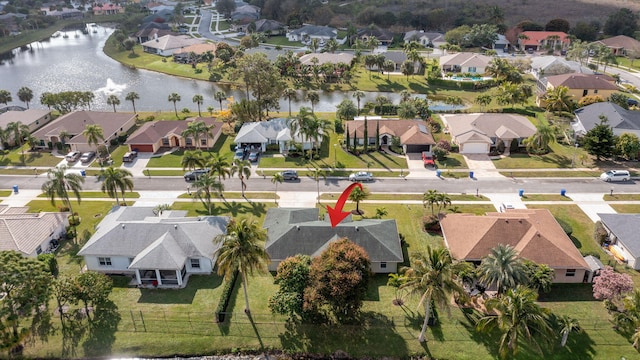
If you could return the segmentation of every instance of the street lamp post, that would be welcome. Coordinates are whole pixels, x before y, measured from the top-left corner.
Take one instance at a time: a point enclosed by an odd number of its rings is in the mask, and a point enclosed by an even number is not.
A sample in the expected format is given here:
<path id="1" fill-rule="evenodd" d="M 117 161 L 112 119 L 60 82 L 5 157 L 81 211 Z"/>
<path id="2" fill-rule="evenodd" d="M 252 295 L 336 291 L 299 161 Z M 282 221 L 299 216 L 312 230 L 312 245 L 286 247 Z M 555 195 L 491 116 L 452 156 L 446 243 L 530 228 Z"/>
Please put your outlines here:
<path id="1" fill-rule="evenodd" d="M 334 169 L 337 165 L 337 144 L 334 144 Z"/>

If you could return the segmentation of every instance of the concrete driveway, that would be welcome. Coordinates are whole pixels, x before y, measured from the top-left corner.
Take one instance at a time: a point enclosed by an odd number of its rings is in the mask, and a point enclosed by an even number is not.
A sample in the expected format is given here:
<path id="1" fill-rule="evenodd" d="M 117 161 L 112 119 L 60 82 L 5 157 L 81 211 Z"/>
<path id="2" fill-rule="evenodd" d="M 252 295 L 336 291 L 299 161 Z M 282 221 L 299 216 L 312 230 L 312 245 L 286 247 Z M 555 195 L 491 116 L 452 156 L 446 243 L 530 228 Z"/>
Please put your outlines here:
<path id="1" fill-rule="evenodd" d="M 410 178 L 430 178 L 434 179 L 437 178 L 436 173 L 436 168 L 432 167 L 426 168 L 423 162 L 421 153 L 409 153 L 405 155 L 408 166 L 410 174 L 405 177 Z"/>
<path id="2" fill-rule="evenodd" d="M 484 177 L 482 178 L 491 177 L 499 177 L 501 178 L 505 176 L 500 175 L 498 171 L 489 156 L 485 154 L 465 154 L 463 156 L 468 166 L 469 170 L 474 172 L 474 178 Z"/>

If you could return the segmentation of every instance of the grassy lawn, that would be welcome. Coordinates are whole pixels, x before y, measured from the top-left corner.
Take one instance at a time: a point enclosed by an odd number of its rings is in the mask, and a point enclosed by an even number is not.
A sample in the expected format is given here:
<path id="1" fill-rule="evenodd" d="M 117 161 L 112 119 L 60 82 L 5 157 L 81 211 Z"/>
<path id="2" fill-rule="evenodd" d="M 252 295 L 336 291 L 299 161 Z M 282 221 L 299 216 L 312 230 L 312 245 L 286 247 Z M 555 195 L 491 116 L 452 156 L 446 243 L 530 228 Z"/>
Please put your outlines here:
<path id="1" fill-rule="evenodd" d="M 606 201 L 640 201 L 640 194 L 617 194 L 611 195 L 605 194 L 602 198 Z"/>
<path id="2" fill-rule="evenodd" d="M 124 154 L 129 151 L 129 147 L 126 145 L 120 145 L 112 151 L 110 155 L 113 162 L 112 166 L 117 168 L 121 166 L 123 162 L 122 159 Z M 97 161 L 95 161 L 89 166 L 95 168 L 99 168 L 101 167 Z"/>
<path id="3" fill-rule="evenodd" d="M 468 167 L 464 158 L 461 154 L 457 153 L 449 153 L 445 159 L 435 161 L 438 167 L 438 168 L 444 171 L 448 169 L 467 169 Z"/>
<path id="4" fill-rule="evenodd" d="M 29 151 L 29 145 L 25 144 L 22 148 L 16 148 L 9 150 L 0 150 L 0 166 L 42 166 L 53 167 L 63 160 L 62 158 L 58 158 L 45 151 Z M 24 158 L 21 150 L 24 149 Z M 33 175 L 33 170 L 30 171 Z"/>
<path id="5" fill-rule="evenodd" d="M 274 199 L 274 192 L 245 192 L 245 198 L 250 199 L 268 199 L 266 200 Z M 242 192 L 224 192 L 223 194 L 225 199 L 243 199 Z M 192 194 L 185 193 L 178 196 L 178 198 L 192 198 Z M 276 194 L 276 198 L 280 198 Z"/>
<path id="6" fill-rule="evenodd" d="M 80 194 L 81 199 L 90 198 L 109 198 L 109 197 L 106 193 L 99 191 L 81 191 Z M 139 198 L 140 194 L 137 192 L 125 192 L 125 198 Z M 48 197 L 44 194 L 41 194 L 37 196 L 40 198 L 44 198 Z M 120 192 L 117 196 L 121 199 L 122 195 Z"/>
<path id="7" fill-rule="evenodd" d="M 574 165 L 577 167 L 591 167 L 594 165 L 590 162 L 582 163 L 580 159 L 587 155 L 584 149 L 580 148 L 576 150 L 574 147 L 561 145 L 553 142 L 550 146 L 552 151 L 548 154 L 542 155 L 534 155 L 515 153 L 507 157 L 493 161 L 494 165 L 499 169 L 530 169 L 553 168 L 571 168 L 571 164 L 575 153 L 575 161 Z"/>
<path id="8" fill-rule="evenodd" d="M 523 201 L 572 201 L 572 199 L 566 196 L 562 196 L 558 194 L 527 194 L 521 197 L 522 202 Z"/>
<path id="9" fill-rule="evenodd" d="M 598 177 L 601 173 L 601 171 L 501 171 L 500 174 L 504 176 L 524 178 L 529 177 L 551 178 L 554 177 Z"/>
<path id="10" fill-rule="evenodd" d="M 245 216 L 254 217 L 258 219 L 259 224 L 262 224 L 262 220 L 268 208 L 276 206 L 273 202 L 264 203 L 260 202 L 241 202 L 232 201 L 228 202 L 216 202 L 214 210 L 212 215 L 219 216 L 243 217 Z M 202 204 L 198 201 L 189 202 L 181 201 L 172 203 L 172 209 L 177 210 L 188 210 L 188 216 L 197 216 L 208 215 Z"/>
<path id="11" fill-rule="evenodd" d="M 423 201 L 423 194 L 398 194 L 376 193 L 371 193 L 366 200 L 370 201 L 381 200 L 395 200 L 399 201 L 406 200 Z M 477 198 L 475 195 L 459 194 L 448 194 L 452 201 L 488 201 L 489 199 L 481 195 Z M 320 198 L 323 200 L 327 200 L 336 199 L 340 193 L 323 193 Z"/>
<path id="12" fill-rule="evenodd" d="M 618 213 L 640 213 L 640 204 L 608 204 Z"/>
<path id="13" fill-rule="evenodd" d="M 266 38 L 265 41 L 266 44 L 274 45 L 287 46 L 300 46 L 303 45 L 299 42 L 293 42 L 288 40 L 286 36 L 272 36 Z"/>
<path id="14" fill-rule="evenodd" d="M 153 168 L 178 168 L 182 169 L 181 161 L 185 150 L 179 150 L 157 157 L 152 157 L 146 167 Z M 233 156 L 233 151 L 234 145 L 233 141 L 234 137 L 221 134 L 216 143 L 211 149 L 201 149 L 204 156 L 212 155 L 218 153 L 222 156 L 226 156 L 230 163 Z M 182 172 L 178 175 L 181 175 L 185 172 Z M 152 170 L 152 176 L 154 173 Z M 161 174 L 154 174 L 157 175 Z"/>
<path id="15" fill-rule="evenodd" d="M 11 190 L 0 190 L 0 197 L 7 197 L 11 195 L 13 191 Z"/>

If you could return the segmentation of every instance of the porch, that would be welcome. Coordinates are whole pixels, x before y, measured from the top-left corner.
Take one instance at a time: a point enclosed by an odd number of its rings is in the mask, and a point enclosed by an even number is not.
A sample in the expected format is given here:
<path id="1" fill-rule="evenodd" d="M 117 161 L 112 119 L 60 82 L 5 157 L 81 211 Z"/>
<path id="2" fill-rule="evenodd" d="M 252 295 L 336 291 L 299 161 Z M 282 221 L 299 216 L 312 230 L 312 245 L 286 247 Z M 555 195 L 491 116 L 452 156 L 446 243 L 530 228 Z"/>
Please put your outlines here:
<path id="1" fill-rule="evenodd" d="M 181 288 L 185 286 L 188 279 L 188 274 L 184 265 L 183 268 L 179 270 L 175 270 L 171 269 L 167 270 L 153 269 L 135 269 L 135 277 L 133 280 L 135 286 L 146 288 Z"/>

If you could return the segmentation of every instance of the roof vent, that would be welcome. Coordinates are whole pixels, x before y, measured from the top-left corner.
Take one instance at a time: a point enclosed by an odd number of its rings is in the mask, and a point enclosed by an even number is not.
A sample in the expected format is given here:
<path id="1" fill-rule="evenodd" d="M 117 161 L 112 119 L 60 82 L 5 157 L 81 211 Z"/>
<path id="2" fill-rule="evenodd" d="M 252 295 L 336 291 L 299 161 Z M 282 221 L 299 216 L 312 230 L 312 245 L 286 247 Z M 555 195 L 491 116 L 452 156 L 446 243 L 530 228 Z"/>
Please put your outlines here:
<path id="1" fill-rule="evenodd" d="M 357 226 L 355 226 L 355 230 L 358 231 L 359 231 L 359 227 Z"/>
<path id="2" fill-rule="evenodd" d="M 178 224 L 174 225 L 174 229 L 177 229 L 178 225 L 176 225 Z"/>
<path id="3" fill-rule="evenodd" d="M 298 225 L 296 225 L 296 229 L 299 231 L 300 230 L 300 226 Z"/>
<path id="4" fill-rule="evenodd" d="M 121 224 L 122 229 L 126 228 L 125 227 L 125 224 L 123 224 L 125 223 Z"/>

